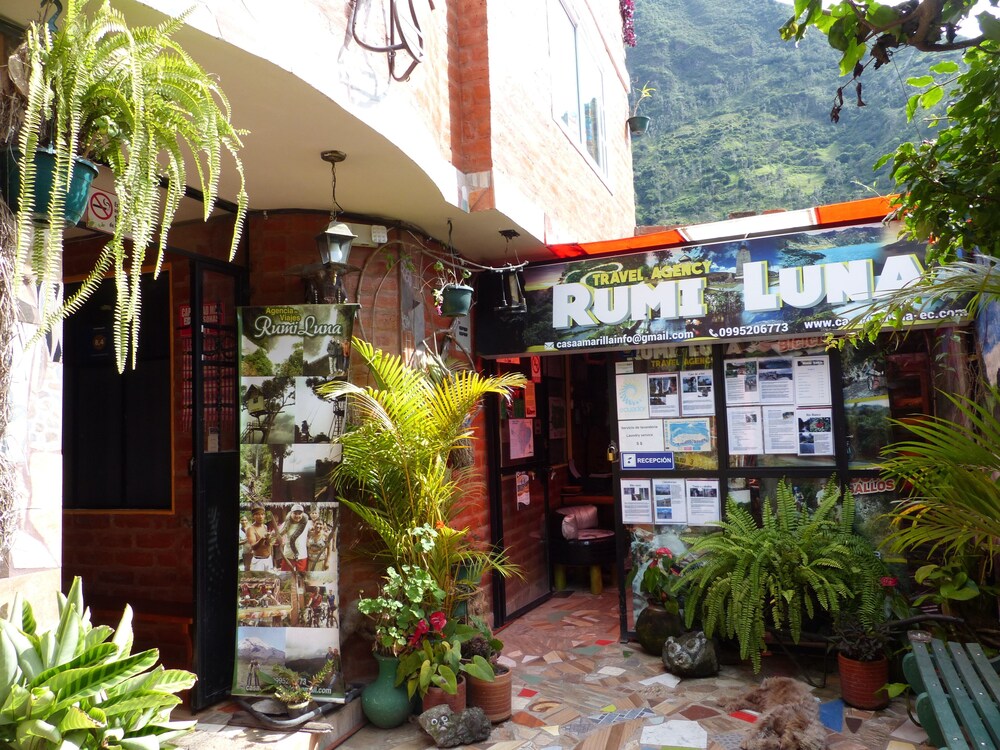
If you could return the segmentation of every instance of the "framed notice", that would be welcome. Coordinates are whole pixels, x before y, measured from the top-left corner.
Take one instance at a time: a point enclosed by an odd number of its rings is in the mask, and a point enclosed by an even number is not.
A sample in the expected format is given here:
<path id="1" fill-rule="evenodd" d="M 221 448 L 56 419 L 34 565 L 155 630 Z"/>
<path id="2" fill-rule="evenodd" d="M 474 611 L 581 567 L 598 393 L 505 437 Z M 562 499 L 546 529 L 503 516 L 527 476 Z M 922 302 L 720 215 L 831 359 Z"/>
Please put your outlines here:
<path id="1" fill-rule="evenodd" d="M 738 360 L 729 360 L 724 363 L 725 392 L 727 405 L 755 404 L 760 402 L 758 374 L 758 363 L 756 359 L 742 359 Z"/>
<path id="2" fill-rule="evenodd" d="M 792 404 L 782 405 L 764 406 L 762 410 L 763 422 L 763 440 L 764 454 L 798 454 L 798 435 L 795 408 Z"/>
<path id="3" fill-rule="evenodd" d="M 615 386 L 617 411 L 619 420 L 629 420 L 646 419 L 650 416 L 649 412 L 647 378 L 646 374 L 625 374 L 616 376 L 616 382 Z"/>
<path id="4" fill-rule="evenodd" d="M 654 524 L 685 524 L 687 520 L 687 501 L 685 483 L 684 479 L 663 479 L 657 478 L 652 480 L 653 498 Z"/>
<path id="5" fill-rule="evenodd" d="M 649 524 L 653 522 L 650 482 L 649 480 L 638 480 L 629 479 L 621 481 L 622 523 Z"/>
<path id="6" fill-rule="evenodd" d="M 763 452 L 763 435 L 760 407 L 752 406 L 750 407 L 731 407 L 727 409 L 727 420 L 729 431 L 729 449 L 731 454 L 738 455 L 757 455 Z"/>
<path id="7" fill-rule="evenodd" d="M 710 416 L 715 414 L 714 380 L 712 370 L 699 370 L 695 371 L 684 371 L 679 374 L 681 393 L 681 411 L 684 416 L 696 416 L 705 415 Z"/>
<path id="8" fill-rule="evenodd" d="M 792 358 L 780 357 L 758 359 L 758 374 L 760 402 L 764 404 L 780 404 L 792 402 L 794 398 L 793 363 Z"/>
<path id="9" fill-rule="evenodd" d="M 819 355 L 794 358 L 794 380 L 795 402 L 798 407 L 831 405 L 831 386 L 829 360 L 829 355 Z"/>
<path id="10" fill-rule="evenodd" d="M 661 452 L 665 450 L 664 439 L 664 429 L 662 420 L 634 420 L 632 421 L 620 421 L 618 426 L 619 436 L 619 450 L 625 452 Z"/>
<path id="11" fill-rule="evenodd" d="M 678 381 L 678 376 L 675 372 L 670 374 L 653 374 L 648 376 L 649 413 L 650 417 L 680 417 L 680 407 Z"/>
<path id="12" fill-rule="evenodd" d="M 721 520 L 718 480 L 710 480 L 690 479 L 686 481 L 688 513 L 688 524 L 694 526 L 703 525 Z"/>
<path id="13" fill-rule="evenodd" d="M 834 445 L 832 423 L 832 409 L 796 409 L 796 416 L 798 431 L 798 455 L 811 455 L 830 456 L 834 455 Z"/>

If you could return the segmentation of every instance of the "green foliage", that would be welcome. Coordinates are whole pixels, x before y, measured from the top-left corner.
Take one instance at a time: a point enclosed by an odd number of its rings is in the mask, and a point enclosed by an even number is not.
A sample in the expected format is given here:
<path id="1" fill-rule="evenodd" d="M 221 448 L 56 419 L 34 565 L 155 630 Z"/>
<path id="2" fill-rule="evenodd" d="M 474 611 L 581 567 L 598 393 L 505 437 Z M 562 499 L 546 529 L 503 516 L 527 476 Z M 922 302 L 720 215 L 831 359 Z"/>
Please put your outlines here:
<path id="1" fill-rule="evenodd" d="M 195 676 L 183 670 L 166 670 L 156 664 L 159 653 L 154 649 L 132 655 L 131 609 L 126 606 L 117 630 L 104 626 L 93 627 L 82 597 L 82 582 L 76 577 L 67 595 L 59 594 L 59 622 L 54 630 L 37 632 L 29 603 L 14 599 L 6 619 L 0 620 L 0 745 L 13 750 L 57 750 L 131 748 L 147 750 L 173 746 L 174 740 L 190 731 L 196 722 L 170 722 L 170 711 L 182 701 L 174 694 L 194 686 Z"/>
<path id="2" fill-rule="evenodd" d="M 320 686 L 329 678 L 335 664 L 329 658 L 316 673 L 310 676 L 302 674 L 283 665 L 277 665 L 272 668 L 272 675 L 262 671 L 261 677 L 265 690 L 273 694 L 276 699 L 287 705 L 296 705 L 306 703 L 311 699 L 313 690 Z"/>
<path id="3" fill-rule="evenodd" d="M 929 592 L 918 597 L 913 603 L 916 608 L 928 602 L 939 606 L 944 615 L 954 615 L 951 603 L 968 601 L 979 596 L 980 588 L 965 570 L 963 565 L 957 562 L 953 562 L 947 565 L 929 564 L 920 567 L 914 574 L 914 579 L 917 583 L 930 588 Z"/>
<path id="4" fill-rule="evenodd" d="M 988 566 L 997 552 L 997 540 L 1000 536 L 1000 487 L 995 478 L 1000 470 L 1000 423 L 994 415 L 1000 413 L 1000 392 L 996 386 L 984 385 L 976 398 L 945 394 L 960 416 L 956 421 L 929 416 L 899 424 L 908 430 L 910 437 L 885 448 L 882 469 L 886 475 L 911 488 L 909 496 L 897 502 L 893 522 L 893 531 L 886 541 L 893 552 L 908 552 L 920 549 L 926 557 L 939 553 L 947 562 L 965 558 L 979 558 Z"/>
<path id="5" fill-rule="evenodd" d="M 184 14 L 155 26 L 129 28 L 123 16 L 106 1 L 91 9 L 89 0 L 67 0 L 55 32 L 43 21 L 32 23 L 27 30 L 23 120 L 17 143 L 20 153 L 21 187 L 17 218 L 18 260 L 28 260 L 43 284 L 45 304 L 42 333 L 83 304 L 111 271 L 118 287 L 114 323 L 116 362 L 121 372 L 138 347 L 141 272 L 149 248 L 157 242 L 156 273 L 161 266 L 169 230 L 188 180 L 186 163 L 194 163 L 205 202 L 205 219 L 212 213 L 218 191 L 222 151 L 230 153 L 240 178 L 237 213 L 230 251 L 231 258 L 239 241 L 248 201 L 244 187 L 240 134 L 230 123 L 230 106 L 216 80 L 195 63 L 171 36 L 184 25 Z M 79 290 L 62 305 L 55 305 L 61 280 L 64 200 L 76 155 L 106 163 L 113 175 L 118 207 L 113 235 Z M 54 196 L 45 219 L 49 231 L 33 231 L 35 194 L 34 152 L 41 145 L 55 150 Z M 167 180 L 165 197 L 161 199 L 161 177 Z"/>
<path id="6" fill-rule="evenodd" d="M 473 371 L 442 372 L 409 366 L 398 356 L 386 354 L 356 337 L 353 348 L 367 366 L 375 385 L 364 387 L 337 380 L 318 389 L 325 398 L 348 398 L 350 429 L 336 440 L 343 446 L 342 460 L 330 474 L 341 501 L 375 532 L 378 544 L 365 552 L 375 559 L 391 566 L 411 565 L 427 570 L 447 595 L 444 610 L 450 617 L 455 603 L 471 595 L 488 569 L 505 576 L 517 572 L 502 553 L 475 542 L 469 529 L 453 529 L 448 525 L 460 508 L 463 486 L 474 477 L 474 467 L 454 468 L 449 459 L 472 435 L 471 418 L 484 396 L 492 393 L 508 399 L 512 389 L 523 386 L 524 378 L 519 373 L 487 377 Z"/>
<path id="7" fill-rule="evenodd" d="M 443 637 L 428 637 L 422 640 L 419 646 L 401 658 L 397 672 L 396 684 L 401 686 L 405 681 L 409 697 L 419 694 L 422 698 L 433 685 L 439 687 L 447 693 L 453 695 L 457 693 L 457 679 L 461 672 L 489 682 L 493 682 L 494 674 L 492 666 L 481 656 L 477 654 L 467 661 L 462 661 L 462 642 L 473 637 L 477 631 L 465 625 L 464 630 L 448 639 Z"/>
<path id="8" fill-rule="evenodd" d="M 398 572 L 393 566 L 388 568 L 379 595 L 375 597 L 361 598 L 358 603 L 358 610 L 375 621 L 375 649 L 382 653 L 398 655 L 407 647 L 420 622 L 424 620 L 424 627 L 428 629 L 431 615 L 443 607 L 446 595 L 427 571 L 419 567 L 404 564 Z"/>
<path id="9" fill-rule="evenodd" d="M 774 2 L 734 0 L 636 0 L 637 24 L 643 31 L 627 59 L 630 77 L 656 88 L 655 98 L 645 100 L 642 112 L 661 125 L 632 144 L 638 225 L 671 225 L 723 219 L 732 212 L 803 208 L 893 192 L 893 183 L 886 168 L 874 174 L 871 167 L 880 156 L 895 149 L 902 139 L 924 138 L 923 128 L 908 126 L 896 76 L 875 75 L 865 82 L 866 107 L 854 109 L 835 126 L 828 122 L 838 83 L 836 70 L 840 54 L 816 34 L 807 35 L 797 47 L 782 43 L 774 31 L 791 13 L 789 6 Z M 904 78 L 917 73 L 917 56 L 898 55 L 894 64 Z"/>
<path id="10" fill-rule="evenodd" d="M 803 622 L 824 611 L 835 614 L 849 607 L 863 623 L 875 623 L 882 615 L 883 597 L 879 583 L 885 568 L 867 541 L 853 533 L 854 497 L 846 490 L 837 515 L 839 492 L 834 478 L 829 479 L 816 511 L 797 507 L 791 487 L 782 480 L 778 485 L 773 508 L 765 502 L 760 527 L 746 508 L 729 499 L 725 520 L 717 524 L 721 531 L 685 540 L 692 543 L 688 554 L 696 559 L 682 571 L 682 590 L 685 597 L 685 615 L 688 628 L 699 616 L 707 636 L 716 633 L 739 640 L 741 657 L 751 659 L 756 672 L 761 668 L 760 654 L 765 648 L 764 636 L 767 629 L 789 630 L 795 643 L 800 639 Z"/>

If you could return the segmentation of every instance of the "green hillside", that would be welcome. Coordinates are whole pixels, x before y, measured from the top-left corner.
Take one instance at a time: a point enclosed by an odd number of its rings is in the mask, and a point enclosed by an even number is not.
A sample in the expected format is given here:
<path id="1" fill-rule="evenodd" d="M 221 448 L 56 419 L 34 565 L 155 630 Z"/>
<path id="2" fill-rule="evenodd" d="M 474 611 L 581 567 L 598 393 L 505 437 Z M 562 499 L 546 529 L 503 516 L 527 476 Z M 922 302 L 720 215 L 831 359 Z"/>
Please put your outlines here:
<path id="1" fill-rule="evenodd" d="M 638 225 L 684 224 L 725 219 L 731 212 L 802 208 L 891 192 L 886 167 L 874 174 L 872 164 L 902 141 L 928 137 L 928 130 L 905 121 L 906 78 L 917 73 L 926 62 L 901 52 L 894 59 L 896 69 L 868 70 L 862 77 L 864 108 L 856 108 L 854 85 L 844 91 L 845 103 L 838 125 L 828 119 L 837 87 L 847 81 L 837 77 L 837 54 L 817 32 L 809 35 L 798 47 L 780 40 L 777 30 L 793 9 L 774 0 L 636 0 L 637 47 L 628 51 L 628 65 L 633 81 L 648 82 L 657 91 L 639 110 L 653 119 L 649 132 L 634 139 L 633 151 Z"/>

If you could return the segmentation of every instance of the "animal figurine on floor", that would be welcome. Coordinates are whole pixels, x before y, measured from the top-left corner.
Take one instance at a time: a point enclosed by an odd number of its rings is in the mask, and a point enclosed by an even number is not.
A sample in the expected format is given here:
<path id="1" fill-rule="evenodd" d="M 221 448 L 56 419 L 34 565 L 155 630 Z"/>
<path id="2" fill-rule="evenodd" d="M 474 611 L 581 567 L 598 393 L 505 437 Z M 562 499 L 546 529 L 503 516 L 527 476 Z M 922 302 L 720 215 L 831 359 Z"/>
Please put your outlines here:
<path id="1" fill-rule="evenodd" d="M 478 707 L 468 708 L 456 714 L 448 705 L 443 704 L 433 707 L 422 713 L 417 720 L 420 728 L 431 737 L 438 748 L 447 748 L 484 741 L 489 737 L 492 727 L 491 722 L 482 708 Z"/>
<path id="2" fill-rule="evenodd" d="M 665 641 L 662 652 L 662 660 L 668 672 L 681 677 L 699 678 L 713 676 L 719 672 L 719 663 L 714 643 L 706 637 L 703 631 L 696 631 L 676 637 L 670 635 Z"/>
<path id="3" fill-rule="evenodd" d="M 743 750 L 824 750 L 827 736 L 827 731 L 819 719 L 819 708 L 809 686 L 797 680 L 786 677 L 774 677 L 766 679 L 758 686 L 725 702 L 725 710 L 751 709 L 762 713 L 740 745 Z"/>

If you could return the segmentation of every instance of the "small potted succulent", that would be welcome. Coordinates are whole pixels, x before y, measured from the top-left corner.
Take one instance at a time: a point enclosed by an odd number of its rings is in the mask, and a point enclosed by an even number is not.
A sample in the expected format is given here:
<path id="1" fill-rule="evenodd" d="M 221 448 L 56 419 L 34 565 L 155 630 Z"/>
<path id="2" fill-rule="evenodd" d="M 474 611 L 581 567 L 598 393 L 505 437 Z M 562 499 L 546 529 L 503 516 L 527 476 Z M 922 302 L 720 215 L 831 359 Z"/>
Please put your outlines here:
<path id="1" fill-rule="evenodd" d="M 283 665 L 277 665 L 272 668 L 271 674 L 261 672 L 261 678 L 265 685 L 264 689 L 272 693 L 276 699 L 285 705 L 287 715 L 291 718 L 298 718 L 309 710 L 312 699 L 313 690 L 320 686 L 329 678 L 334 665 L 333 660 L 327 660 L 322 668 L 310 676 L 304 675 Z"/>

